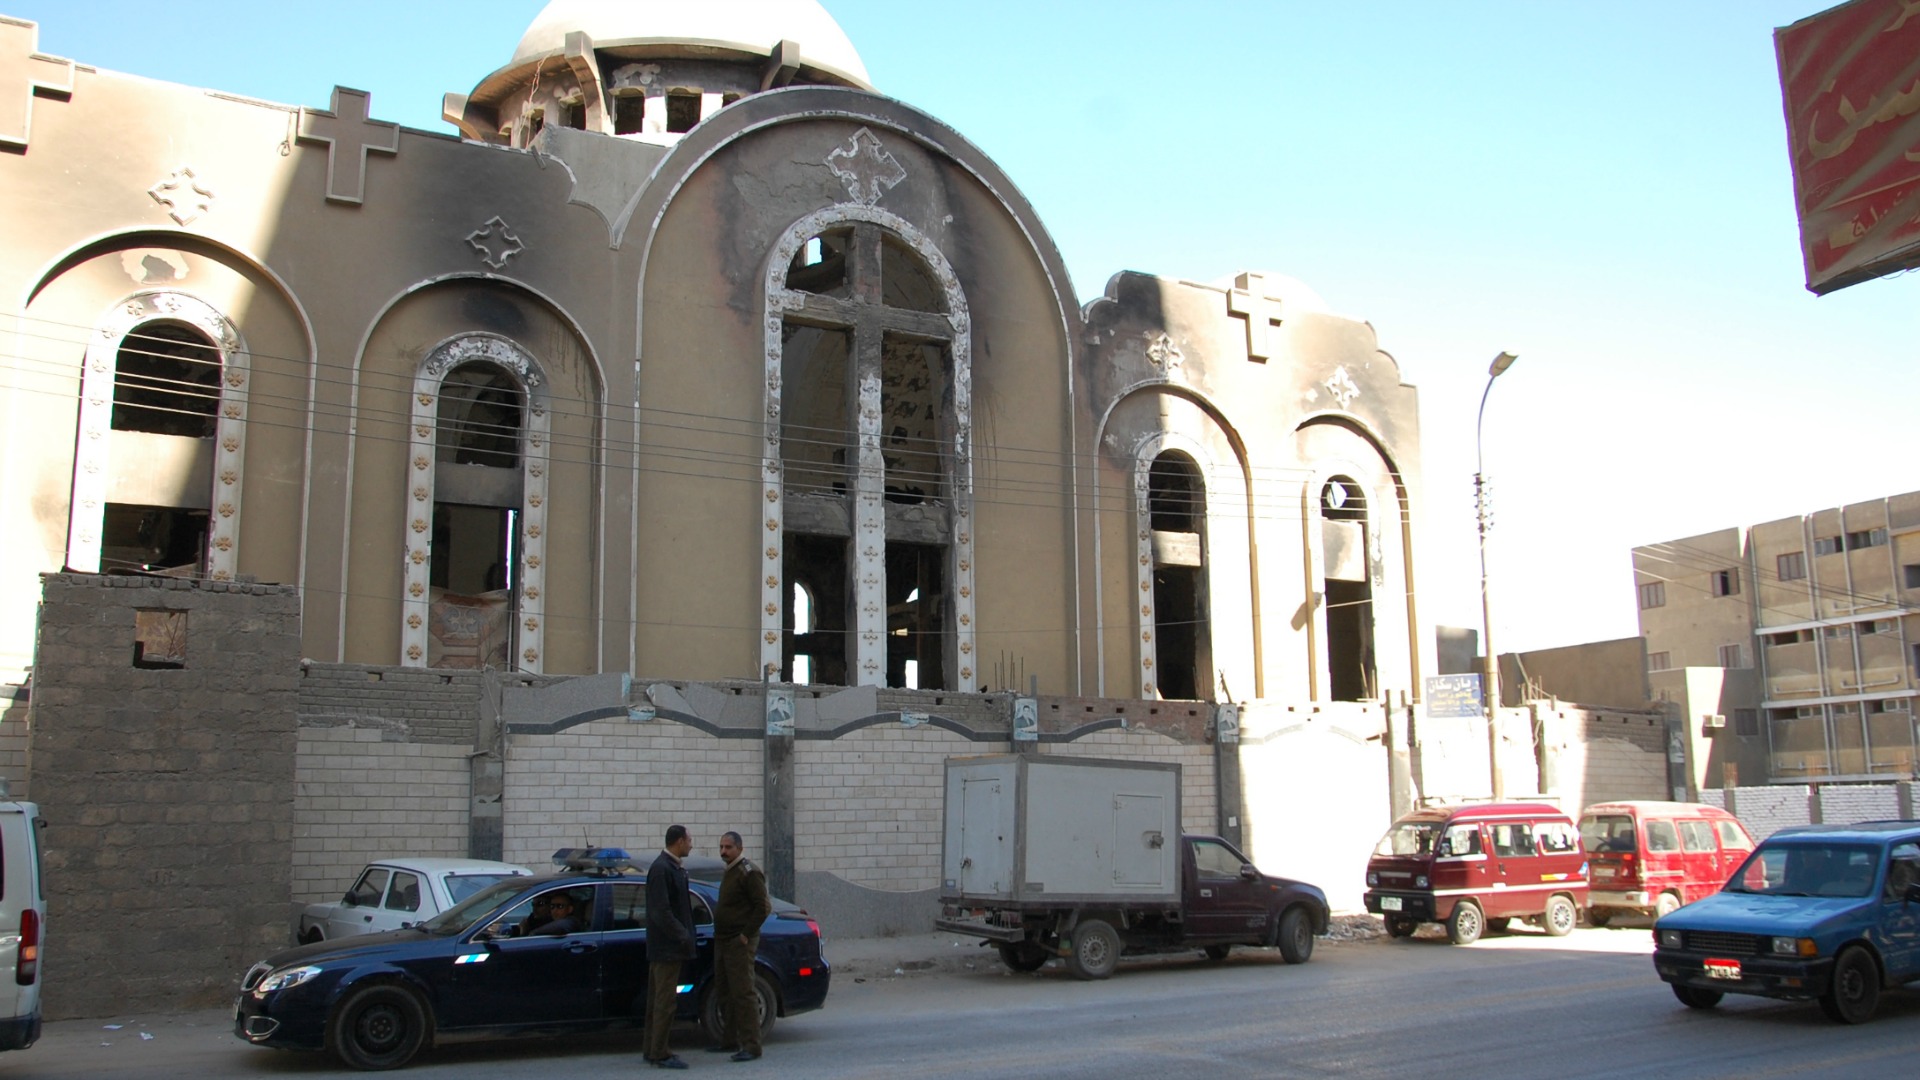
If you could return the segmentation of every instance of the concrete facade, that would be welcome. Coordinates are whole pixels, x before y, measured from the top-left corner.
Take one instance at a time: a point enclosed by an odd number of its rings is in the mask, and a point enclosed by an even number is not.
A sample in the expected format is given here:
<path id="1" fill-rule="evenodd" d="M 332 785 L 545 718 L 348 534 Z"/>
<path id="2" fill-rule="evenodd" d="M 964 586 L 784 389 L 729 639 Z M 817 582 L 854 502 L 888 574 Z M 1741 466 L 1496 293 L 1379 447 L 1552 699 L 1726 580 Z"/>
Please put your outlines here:
<path id="1" fill-rule="evenodd" d="M 1920 491 L 1634 549 L 1635 576 L 1652 691 L 1677 708 L 1700 743 L 1694 782 L 1702 787 L 1770 779 L 1776 782 L 1882 781 L 1916 776 L 1915 698 L 1920 696 L 1920 620 Z"/>

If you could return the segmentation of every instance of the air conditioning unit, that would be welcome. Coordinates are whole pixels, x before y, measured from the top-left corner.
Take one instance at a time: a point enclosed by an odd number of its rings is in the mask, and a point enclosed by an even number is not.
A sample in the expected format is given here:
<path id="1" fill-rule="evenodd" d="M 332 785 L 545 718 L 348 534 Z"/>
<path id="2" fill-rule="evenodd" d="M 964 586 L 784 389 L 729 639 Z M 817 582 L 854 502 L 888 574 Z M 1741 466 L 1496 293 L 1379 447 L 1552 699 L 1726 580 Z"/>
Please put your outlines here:
<path id="1" fill-rule="evenodd" d="M 1702 737 L 1712 737 L 1722 732 L 1726 726 L 1726 716 L 1719 714 L 1707 714 L 1702 717 Z"/>

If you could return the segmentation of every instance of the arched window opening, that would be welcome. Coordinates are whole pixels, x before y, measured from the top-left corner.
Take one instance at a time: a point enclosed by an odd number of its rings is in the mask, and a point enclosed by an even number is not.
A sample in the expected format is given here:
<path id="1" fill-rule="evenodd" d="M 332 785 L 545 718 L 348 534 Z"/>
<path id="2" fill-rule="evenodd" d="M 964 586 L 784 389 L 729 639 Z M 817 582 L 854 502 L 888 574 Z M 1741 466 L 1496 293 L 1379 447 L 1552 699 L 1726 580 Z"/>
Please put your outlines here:
<path id="1" fill-rule="evenodd" d="M 792 679 L 798 657 L 805 655 L 816 683 L 942 689 L 971 679 L 970 655 L 962 662 L 952 592 L 956 566 L 971 570 L 956 552 L 956 448 L 964 439 L 962 378 L 948 292 L 925 259 L 901 236 L 878 222 L 864 221 L 817 231 L 800 242 L 785 266 L 770 267 L 775 290 L 784 276 L 779 366 L 780 459 L 777 468 L 784 540 L 780 555 L 784 581 L 805 586 L 813 602 L 811 630 L 796 630 L 788 611 L 781 672 Z"/>
<path id="2" fill-rule="evenodd" d="M 946 441 L 942 418 L 950 412 L 950 357 L 943 343 L 917 341 L 898 335 L 884 335 L 881 362 L 881 403 L 886 499 L 891 502 L 909 504 L 944 501 L 947 469 L 942 455 Z"/>
<path id="3" fill-rule="evenodd" d="M 846 573 L 846 539 L 802 534 L 788 536 L 785 554 L 786 577 L 794 594 L 807 597 L 805 620 L 797 604 L 788 605 L 782 681 L 848 685 L 847 652 L 849 594 Z"/>
<path id="4" fill-rule="evenodd" d="M 177 576 L 202 577 L 209 529 L 209 514 L 206 510 L 107 503 L 104 508 L 101 537 L 100 571 L 105 574 L 126 573 L 159 573 Z"/>
<path id="5" fill-rule="evenodd" d="M 1365 490 L 1350 477 L 1333 476 L 1323 483 L 1319 495 L 1323 561 L 1324 614 L 1331 699 L 1349 701 L 1371 700 L 1378 694 L 1373 635 L 1372 560 Z"/>
<path id="6" fill-rule="evenodd" d="M 697 91 L 675 90 L 666 95 L 666 128 L 669 133 L 684 133 L 692 130 L 701 120 L 701 94 Z"/>
<path id="7" fill-rule="evenodd" d="M 461 465 L 477 465 L 498 468 L 516 468 L 519 463 L 523 408 L 521 387 L 511 374 L 493 364 L 468 363 L 451 370 L 442 383 L 438 406 L 438 448 L 440 461 Z"/>
<path id="8" fill-rule="evenodd" d="M 938 313 L 946 310 L 945 292 L 919 256 L 897 238 L 887 234 L 883 239 L 880 251 L 882 302 L 889 307 L 912 311 Z"/>
<path id="9" fill-rule="evenodd" d="M 1148 467 L 1146 516 L 1151 530 L 1154 627 L 1157 691 L 1164 699 L 1213 700 L 1214 692 L 1212 673 L 1208 580 L 1205 551 L 1206 494 L 1203 476 L 1192 458 L 1178 451 L 1166 451 L 1156 456 Z"/>
<path id="10" fill-rule="evenodd" d="M 853 234 L 853 229 L 836 229 L 823 232 L 807 240 L 796 254 L 788 269 L 786 287 L 791 290 L 847 299 L 850 293 L 848 262 Z"/>
<path id="11" fill-rule="evenodd" d="M 210 440 L 216 432 L 222 363 L 219 348 L 199 330 L 179 323 L 149 322 L 134 329 L 124 337 L 117 355 L 111 429 Z"/>

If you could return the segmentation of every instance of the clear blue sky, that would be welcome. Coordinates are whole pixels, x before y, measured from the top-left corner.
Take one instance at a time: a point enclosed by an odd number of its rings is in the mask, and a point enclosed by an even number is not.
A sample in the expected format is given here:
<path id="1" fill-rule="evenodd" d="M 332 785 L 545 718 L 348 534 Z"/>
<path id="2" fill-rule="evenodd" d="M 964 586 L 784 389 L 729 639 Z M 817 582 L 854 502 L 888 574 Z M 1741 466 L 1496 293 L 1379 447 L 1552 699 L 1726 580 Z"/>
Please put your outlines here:
<path id="1" fill-rule="evenodd" d="M 1001 163 L 1051 228 L 1084 302 L 1121 268 L 1208 282 L 1247 268 L 1292 275 L 1316 289 L 1337 312 L 1369 321 L 1421 395 L 1427 492 L 1418 526 L 1429 556 L 1418 582 L 1423 611 L 1447 624 L 1480 624 L 1472 492 L 1474 417 L 1489 360 L 1502 349 L 1520 353 L 1488 404 L 1484 455 L 1496 496 L 1492 562 L 1496 646 L 1505 651 L 1635 634 L 1629 548 L 1918 488 L 1907 424 L 1920 398 L 1920 277 L 1893 277 L 1816 299 L 1803 288 L 1771 31 L 1830 5 L 1830 0 L 1543 2 L 1006 2 L 924 5 L 888 0 L 822 0 L 861 53 L 877 88 L 946 120 Z M 40 49 L 104 68 L 320 108 L 336 83 L 371 91 L 374 116 L 438 132 L 441 94 L 465 91 L 508 58 L 541 0 L 345 0 L 289 7 L 207 0 L 0 0 L 0 12 L 41 22 Z"/>

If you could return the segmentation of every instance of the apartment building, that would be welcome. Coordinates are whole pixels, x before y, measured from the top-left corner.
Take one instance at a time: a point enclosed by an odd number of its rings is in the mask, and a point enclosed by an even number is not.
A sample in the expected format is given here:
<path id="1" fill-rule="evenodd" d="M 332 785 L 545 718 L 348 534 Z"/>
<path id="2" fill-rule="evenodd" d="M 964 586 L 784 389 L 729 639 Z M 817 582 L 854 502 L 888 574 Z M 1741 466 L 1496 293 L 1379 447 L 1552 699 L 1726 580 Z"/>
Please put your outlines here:
<path id="1" fill-rule="evenodd" d="M 1905 779 L 1915 775 L 1914 700 L 1920 688 L 1920 491 L 1633 549 L 1635 586 L 1653 696 L 1674 704 L 1712 745 L 1702 784 Z"/>

